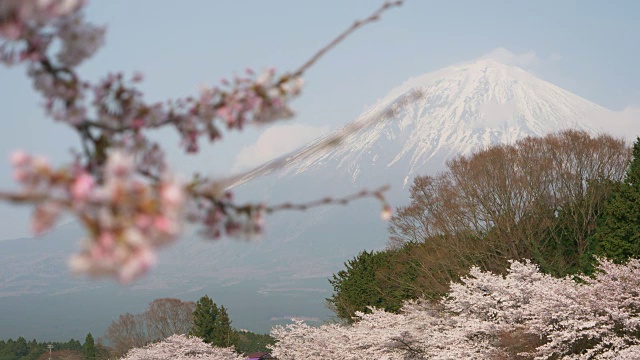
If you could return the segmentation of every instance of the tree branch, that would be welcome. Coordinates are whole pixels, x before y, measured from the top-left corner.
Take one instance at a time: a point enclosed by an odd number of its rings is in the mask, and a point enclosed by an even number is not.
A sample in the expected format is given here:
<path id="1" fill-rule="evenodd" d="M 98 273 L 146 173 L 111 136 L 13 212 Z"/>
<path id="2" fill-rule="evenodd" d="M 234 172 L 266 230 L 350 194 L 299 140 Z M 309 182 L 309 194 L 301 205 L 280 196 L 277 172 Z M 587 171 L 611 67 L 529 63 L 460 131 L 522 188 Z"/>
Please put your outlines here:
<path id="1" fill-rule="evenodd" d="M 318 51 L 306 62 L 292 74 L 292 77 L 299 77 L 309 68 L 315 64 L 319 59 L 345 39 L 352 33 L 361 27 L 365 25 L 379 20 L 381 15 L 386 11 L 393 7 L 398 7 L 402 5 L 405 0 L 390 1 L 386 0 L 383 5 L 365 19 L 357 20 L 347 29 L 340 34 L 324 47 Z"/>

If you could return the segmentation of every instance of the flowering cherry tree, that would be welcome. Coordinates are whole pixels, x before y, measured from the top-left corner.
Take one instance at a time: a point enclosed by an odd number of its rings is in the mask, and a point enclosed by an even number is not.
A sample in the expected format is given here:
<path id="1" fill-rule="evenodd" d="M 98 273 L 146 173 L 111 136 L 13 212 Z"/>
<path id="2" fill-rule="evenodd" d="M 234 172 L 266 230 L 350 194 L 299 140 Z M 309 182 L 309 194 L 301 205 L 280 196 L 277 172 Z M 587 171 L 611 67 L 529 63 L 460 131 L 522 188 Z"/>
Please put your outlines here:
<path id="1" fill-rule="evenodd" d="M 446 298 L 435 304 L 420 300 L 407 302 L 398 315 L 375 309 L 369 314 L 359 314 L 357 322 L 348 327 L 336 324 L 311 327 L 299 321 L 289 325 L 275 327 L 271 333 L 278 341 L 273 347 L 273 355 L 280 359 L 316 358 L 339 359 L 427 359 L 484 358 L 587 359 L 640 358 L 640 261 L 634 259 L 625 265 L 618 265 L 601 259 L 597 274 L 592 278 L 584 278 L 577 282 L 569 278 L 556 278 L 540 273 L 538 267 L 528 262 L 513 261 L 506 276 L 496 275 L 473 268 L 461 283 L 452 285 L 450 294 Z"/>
<path id="2" fill-rule="evenodd" d="M 43 97 L 46 116 L 65 124 L 79 135 L 81 147 L 67 166 L 53 168 L 44 157 L 17 151 L 11 156 L 15 179 L 20 185 L 19 192 L 1 192 L 0 199 L 36 205 L 31 228 L 36 235 L 49 230 L 64 211 L 75 215 L 86 227 L 88 235 L 82 249 L 69 263 L 74 271 L 97 276 L 112 276 L 127 282 L 144 273 L 154 264 L 156 249 L 177 239 L 184 221 L 200 224 L 204 233 L 212 238 L 258 234 L 263 230 L 265 214 L 281 209 L 304 209 L 318 205 L 347 202 L 360 197 L 372 196 L 382 201 L 384 218 L 390 217 L 390 208 L 383 196 L 384 188 L 362 192 L 343 198 L 329 198 L 306 204 L 237 204 L 228 188 L 231 180 L 205 178 L 195 175 L 189 179 L 183 179 L 170 172 L 163 148 L 148 136 L 148 132 L 161 128 L 173 128 L 180 136 L 181 146 L 185 153 L 197 153 L 203 141 L 215 142 L 221 139 L 225 131 L 241 130 L 247 126 L 264 124 L 293 117 L 289 102 L 300 94 L 305 73 L 321 57 L 359 27 L 377 20 L 388 9 L 402 4 L 403 0 L 387 1 L 368 17 L 355 23 L 296 70 L 283 73 L 271 69 L 258 73 L 248 68 L 244 74 L 216 85 L 203 87 L 198 94 L 156 103 L 146 102 L 138 86 L 143 80 L 143 74 L 108 73 L 100 81 L 93 83 L 83 79 L 76 69 L 103 46 L 106 30 L 85 20 L 83 12 L 85 0 L 5 0 L 0 3 L 0 63 L 9 66 L 24 66 L 35 89 Z M 341 134 L 326 140 L 327 147 L 339 143 Z"/>
<path id="3" fill-rule="evenodd" d="M 396 314 L 377 309 L 368 314 L 359 313 L 358 321 L 349 326 L 334 324 L 312 327 L 298 321 L 286 326 L 276 326 L 271 333 L 278 341 L 272 348 L 272 355 L 279 359 L 289 360 L 311 358 L 355 360 L 360 359 L 378 359 L 395 360 L 437 358 L 445 359 L 460 358 L 490 358 L 497 350 L 489 343 L 490 337 L 483 334 L 484 328 L 472 321 L 466 324 L 459 324 L 460 318 L 446 316 L 427 302 L 410 302 L 405 305 L 402 313 Z"/>
<path id="4" fill-rule="evenodd" d="M 639 333 L 640 329 L 640 262 L 634 259 L 625 265 L 617 265 L 607 260 L 601 259 L 595 278 L 583 277 L 580 283 L 568 278 L 559 279 L 540 273 L 538 267 L 529 263 L 512 262 L 509 274 L 504 277 L 484 273 L 475 268 L 462 284 L 453 284 L 449 300 L 445 301 L 446 308 L 459 316 L 469 317 L 486 321 L 496 326 L 503 331 L 519 331 L 546 340 L 531 352 L 539 358 L 550 359 L 559 357 L 579 359 L 608 358 L 620 352 L 633 352 L 640 343 Z"/>
<path id="5" fill-rule="evenodd" d="M 212 346 L 204 342 L 199 338 L 191 336 L 181 335 L 173 335 L 160 342 L 151 344 L 142 348 L 136 348 L 129 351 L 121 360 L 219 360 L 241 360 L 245 358 L 234 352 L 233 348 L 221 348 Z"/>

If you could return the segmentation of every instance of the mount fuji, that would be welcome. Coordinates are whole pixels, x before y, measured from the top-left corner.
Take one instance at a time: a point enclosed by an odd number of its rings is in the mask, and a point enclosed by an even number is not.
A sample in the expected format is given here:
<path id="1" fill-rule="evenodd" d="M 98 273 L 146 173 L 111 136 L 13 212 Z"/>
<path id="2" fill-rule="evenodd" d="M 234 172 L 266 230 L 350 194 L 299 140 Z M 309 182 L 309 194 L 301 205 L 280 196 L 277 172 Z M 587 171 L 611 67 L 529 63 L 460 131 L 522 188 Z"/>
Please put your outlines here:
<path id="1" fill-rule="evenodd" d="M 233 183 L 236 195 L 243 196 L 248 200 L 267 199 L 270 203 L 311 200 L 329 194 L 337 196 L 390 183 L 388 199 L 394 207 L 408 204 L 408 188 L 416 175 L 432 174 L 445 168 L 446 161 L 456 155 L 467 154 L 498 144 L 512 143 L 528 136 L 540 136 L 567 129 L 575 129 L 595 133 L 599 127 L 597 121 L 611 111 L 536 77 L 522 69 L 487 59 L 450 67 L 410 79 L 392 90 L 368 110 L 352 122 L 304 146 L 300 149 L 235 178 Z M 364 200 L 345 207 L 322 207 L 307 213 L 277 213 L 269 218 L 267 236 L 250 250 L 264 257 L 287 263 L 293 277 L 326 277 L 340 269 L 342 263 L 364 249 L 379 249 L 385 246 L 387 237 L 386 224 L 379 220 L 377 203 L 372 200 Z M 247 262 L 255 256 L 247 254 Z"/>
<path id="2" fill-rule="evenodd" d="M 292 316 L 323 319 L 332 314 L 323 306 L 323 299 L 331 295 L 327 279 L 360 251 L 384 248 L 387 236 L 386 224 L 378 218 L 379 204 L 373 200 L 360 200 L 346 207 L 326 206 L 304 212 L 278 212 L 268 218 L 266 234 L 260 241 L 247 243 L 228 240 L 212 243 L 201 240 L 193 233 L 161 254 L 159 265 L 149 276 L 125 290 L 100 282 L 81 281 L 70 277 L 64 259 L 77 249 L 78 227 L 69 225 L 55 230 L 43 238 L 0 242 L 0 309 L 17 319 L 51 316 L 57 312 L 74 311 L 73 321 L 55 318 L 58 327 L 53 334 L 26 323 L 23 334 L 27 337 L 68 339 L 71 335 L 79 339 L 87 330 L 101 335 L 112 319 L 125 312 L 140 312 L 155 297 L 177 297 L 194 301 L 206 293 L 227 307 L 236 327 L 265 332 L 278 321 Z M 443 169 L 446 160 L 458 154 L 465 154 L 497 144 L 511 143 L 528 136 L 539 136 L 569 128 L 595 132 L 599 125 L 593 119 L 601 118 L 610 111 L 515 67 L 487 60 L 450 67 L 410 79 L 390 92 L 353 122 L 308 144 L 300 149 L 233 179 L 232 186 L 239 200 L 277 202 L 314 200 L 328 194 L 338 197 L 361 189 L 390 184 L 389 201 L 393 207 L 408 203 L 408 188 L 416 175 L 430 174 Z M 74 306 L 80 298 L 85 305 L 93 295 L 102 308 L 100 319 L 96 318 L 94 306 Z M 0 324 L 0 338 L 17 337 L 16 330 Z M 57 244 L 45 247 L 35 245 L 36 241 Z M 46 309 L 46 314 L 32 314 L 37 308 Z M 36 267 L 24 258 L 39 259 Z"/>
<path id="3" fill-rule="evenodd" d="M 595 132 L 594 120 L 611 111 L 538 78 L 518 67 L 505 65 L 494 60 L 487 59 L 472 63 L 450 67 L 407 80 L 400 86 L 395 88 L 352 123 L 309 144 L 298 151 L 271 162 L 237 179 L 236 185 L 277 171 L 281 178 L 302 174 L 330 172 L 331 176 L 348 174 L 353 182 L 365 185 L 372 179 L 383 179 L 404 187 L 417 175 L 442 166 L 444 160 L 458 154 L 465 154 L 497 144 L 511 143 L 528 136 L 539 136 L 566 129 L 577 129 Z M 340 146 L 330 146 L 338 142 Z"/>

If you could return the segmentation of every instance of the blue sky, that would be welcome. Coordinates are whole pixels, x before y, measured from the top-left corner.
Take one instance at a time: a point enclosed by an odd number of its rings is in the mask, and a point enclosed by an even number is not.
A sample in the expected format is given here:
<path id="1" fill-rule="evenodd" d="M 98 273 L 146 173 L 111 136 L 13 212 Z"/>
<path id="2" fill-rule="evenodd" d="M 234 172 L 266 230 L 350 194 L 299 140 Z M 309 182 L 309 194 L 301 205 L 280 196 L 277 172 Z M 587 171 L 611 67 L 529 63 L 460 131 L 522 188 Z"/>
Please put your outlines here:
<path id="1" fill-rule="evenodd" d="M 270 130 L 291 146 L 350 120 L 406 79 L 456 63 L 474 59 L 489 53 L 500 53 L 544 79 L 612 110 L 640 107 L 640 72 L 638 68 L 640 23 L 637 19 L 640 9 L 638 1 L 448 1 L 409 0 L 404 6 L 386 13 L 381 21 L 363 28 L 330 53 L 308 72 L 303 96 L 293 104 L 298 114 L 292 121 Z M 199 84 L 213 84 L 247 67 L 261 69 L 272 66 L 284 71 L 295 68 L 353 21 L 368 14 L 382 2 L 371 0 L 330 0 L 216 1 L 204 0 L 168 1 L 92 0 L 87 11 L 88 19 L 108 26 L 107 45 L 80 69 L 83 76 L 94 80 L 110 71 L 143 71 L 146 79 L 143 85 L 148 100 L 160 100 L 196 93 Z M 78 144 L 75 134 L 43 117 L 39 99 L 32 90 L 22 68 L 0 68 L 0 105 L 3 109 L 4 127 L 0 134 L 0 155 L 6 157 L 15 148 L 46 154 L 58 163 L 67 159 L 68 150 Z M 238 154 L 249 151 L 265 128 L 229 135 L 224 142 L 210 147 L 201 156 L 185 158 L 174 152 L 171 157 L 176 168 L 183 171 L 198 169 L 205 174 L 223 175 L 234 167 Z M 26 221 L 28 210 L 3 205 L 0 209 L 1 239 L 28 235 Z M 0 188 L 12 187 L 10 166 L 6 161 L 0 168 Z M 172 134 L 160 134 L 166 143 L 174 144 L 178 141 Z"/>

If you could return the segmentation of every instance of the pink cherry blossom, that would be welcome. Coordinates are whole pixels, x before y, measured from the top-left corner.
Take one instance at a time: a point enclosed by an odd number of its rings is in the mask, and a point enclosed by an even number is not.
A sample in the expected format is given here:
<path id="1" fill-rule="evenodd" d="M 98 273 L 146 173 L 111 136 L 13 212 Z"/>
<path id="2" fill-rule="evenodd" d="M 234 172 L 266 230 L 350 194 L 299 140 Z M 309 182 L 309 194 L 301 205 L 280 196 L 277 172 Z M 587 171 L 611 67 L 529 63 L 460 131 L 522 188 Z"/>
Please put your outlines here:
<path id="1" fill-rule="evenodd" d="M 155 254 L 158 249 L 176 241 L 185 220 L 201 224 L 203 234 L 215 238 L 226 235 L 252 239 L 264 232 L 266 215 L 274 210 L 262 204 L 237 205 L 227 188 L 228 180 L 205 178 L 195 175 L 191 181 L 183 183 L 170 173 L 164 149 L 148 135 L 155 130 L 169 128 L 177 132 L 184 153 L 196 153 L 202 148 L 201 141 L 219 142 L 226 131 L 243 130 L 246 126 L 259 125 L 289 118 L 295 114 L 288 104 L 301 93 L 303 75 L 325 52 L 340 42 L 344 33 L 295 71 L 279 73 L 273 68 L 258 72 L 251 69 L 213 85 L 202 87 L 197 95 L 157 102 L 147 102 L 139 85 L 145 79 L 139 71 L 128 77 L 120 72 L 108 73 L 98 81 L 84 80 L 77 68 L 95 54 L 104 44 L 106 28 L 87 21 L 84 12 L 85 0 L 0 0 L 0 63 L 11 66 L 21 64 L 36 91 L 42 98 L 43 107 L 47 116 L 78 133 L 82 148 L 74 150 L 74 160 L 67 165 L 54 167 L 44 158 L 16 151 L 11 157 L 15 178 L 20 188 L 16 193 L 2 193 L 4 199 L 36 205 L 31 229 L 38 234 L 52 228 L 63 211 L 72 214 L 85 226 L 87 234 L 79 253 L 71 258 L 70 265 L 74 271 L 93 276 L 109 276 L 128 282 L 145 273 L 155 262 Z M 375 21 L 380 13 L 402 1 L 382 5 L 372 16 L 354 26 Z M 385 204 L 380 192 L 370 193 Z M 361 196 L 336 200 L 342 204 Z"/>
<path id="2" fill-rule="evenodd" d="M 272 347 L 274 356 L 282 360 L 309 358 L 339 359 L 469 359 L 513 358 L 558 359 L 635 359 L 639 353 L 640 309 L 640 261 L 635 259 L 623 266 L 601 259 L 598 273 L 592 278 L 585 277 L 582 284 L 568 278 L 559 279 L 540 273 L 538 267 L 528 261 L 523 262 L 513 261 L 507 275 L 495 275 L 475 268 L 459 283 L 453 283 L 449 295 L 437 303 L 421 300 L 406 302 L 400 313 L 396 314 L 374 309 L 368 314 L 357 313 L 358 320 L 352 325 L 331 324 L 313 327 L 298 321 L 286 326 L 277 326 L 271 331 L 277 342 Z M 530 343 L 527 349 L 515 354 L 501 339 L 520 336 Z"/>
<path id="3" fill-rule="evenodd" d="M 391 207 L 389 205 L 385 205 L 381 213 L 381 219 L 385 221 L 389 221 L 392 218 L 393 214 Z"/>
<path id="4" fill-rule="evenodd" d="M 224 348 L 214 347 L 204 342 L 200 338 L 184 335 L 173 335 L 160 342 L 148 345 L 142 348 L 136 348 L 129 351 L 121 360 L 147 360 L 151 359 L 158 360 L 188 360 L 192 359 L 205 360 L 242 360 L 245 358 L 233 352 L 233 348 Z"/>
<path id="5" fill-rule="evenodd" d="M 76 178 L 71 186 L 71 194 L 74 199 L 79 200 L 86 200 L 91 193 L 95 184 L 95 180 L 90 174 L 83 172 Z"/>
<path id="6" fill-rule="evenodd" d="M 54 203 L 49 202 L 45 202 L 37 206 L 35 209 L 31 224 L 33 234 L 39 235 L 52 228 L 61 214 L 63 209 L 58 205 Z"/>
<path id="7" fill-rule="evenodd" d="M 15 167 L 23 166 L 27 164 L 29 162 L 30 158 L 30 157 L 26 152 L 22 151 L 15 151 L 10 155 L 10 160 L 11 164 Z"/>

